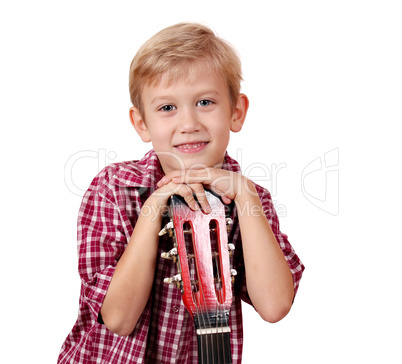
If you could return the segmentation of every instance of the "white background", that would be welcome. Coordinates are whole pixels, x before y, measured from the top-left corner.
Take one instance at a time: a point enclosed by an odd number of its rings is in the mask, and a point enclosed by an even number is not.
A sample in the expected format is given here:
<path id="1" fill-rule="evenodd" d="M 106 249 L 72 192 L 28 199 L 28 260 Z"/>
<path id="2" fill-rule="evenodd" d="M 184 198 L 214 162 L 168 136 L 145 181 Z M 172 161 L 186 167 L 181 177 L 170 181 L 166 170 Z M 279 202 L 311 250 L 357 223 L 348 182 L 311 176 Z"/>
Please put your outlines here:
<path id="1" fill-rule="evenodd" d="M 76 218 L 81 199 L 79 189 L 85 189 L 99 169 L 110 162 L 141 158 L 150 146 L 141 142 L 129 123 L 128 70 L 132 58 L 140 45 L 158 30 L 181 21 L 198 21 L 210 26 L 222 37 L 232 43 L 241 55 L 244 71 L 243 91 L 248 94 L 251 104 L 246 124 L 242 132 L 233 136 L 229 149 L 232 156 L 239 158 L 244 171 L 256 162 L 268 167 L 249 170 L 266 188 L 274 189 L 273 197 L 281 212 L 281 226 L 307 267 L 292 312 L 282 321 L 274 325 L 263 322 L 252 309 L 245 307 L 244 363 L 400 363 L 401 321 L 401 236 L 399 227 L 401 197 L 400 148 L 401 99 L 402 93 L 401 9 L 398 1 L 201 1 L 82 1 L 8 1 L 0 4 L 1 64 L 1 229 L 1 300 L 2 356 L 9 363 L 55 363 L 62 343 L 75 322 L 78 308 L 79 288 L 76 253 Z M 324 168 L 302 181 L 302 170 L 331 150 L 332 168 L 326 181 Z M 307 195 L 322 199 L 321 208 L 310 202 Z M 265 174 L 276 166 L 283 166 L 277 173 Z M 76 156 L 87 156 L 72 163 Z"/>

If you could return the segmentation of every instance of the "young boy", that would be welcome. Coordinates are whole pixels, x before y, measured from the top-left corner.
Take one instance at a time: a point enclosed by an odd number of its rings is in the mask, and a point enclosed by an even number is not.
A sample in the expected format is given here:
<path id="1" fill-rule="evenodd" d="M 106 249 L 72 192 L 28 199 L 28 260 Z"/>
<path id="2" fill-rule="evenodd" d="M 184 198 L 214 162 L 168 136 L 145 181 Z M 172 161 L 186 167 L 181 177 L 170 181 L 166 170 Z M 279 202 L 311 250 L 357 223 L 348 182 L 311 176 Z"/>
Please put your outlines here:
<path id="1" fill-rule="evenodd" d="M 162 279 L 178 274 L 172 261 L 161 259 L 161 253 L 172 249 L 172 240 L 166 235 L 158 238 L 169 197 L 174 194 L 181 195 L 193 211 L 201 208 L 206 215 L 211 211 L 203 188 L 213 190 L 227 204 L 234 201 L 236 207 L 232 211 L 233 224 L 227 239 L 237 247 L 230 263 L 238 272 L 233 289 L 233 301 L 230 313 L 230 338 L 233 363 L 240 363 L 242 352 L 242 330 L 241 299 L 252 305 L 265 321 L 275 322 L 283 318 L 290 309 L 304 268 L 288 241 L 287 236 L 281 233 L 269 192 L 241 175 L 239 165 L 226 154 L 230 131 L 237 132 L 242 129 L 248 107 L 248 98 L 240 92 L 241 70 L 239 59 L 233 49 L 209 29 L 198 24 L 183 23 L 165 29 L 155 35 L 141 47 L 133 60 L 130 70 L 130 93 L 133 106 L 130 110 L 130 120 L 143 142 L 152 142 L 153 148 L 142 160 L 120 163 L 108 166 L 95 178 L 84 197 L 79 214 L 78 228 L 79 271 L 82 281 L 79 315 L 77 322 L 63 345 L 58 363 L 197 363 L 197 342 L 192 319 L 182 304 L 180 291 L 174 286 L 165 284 Z"/>

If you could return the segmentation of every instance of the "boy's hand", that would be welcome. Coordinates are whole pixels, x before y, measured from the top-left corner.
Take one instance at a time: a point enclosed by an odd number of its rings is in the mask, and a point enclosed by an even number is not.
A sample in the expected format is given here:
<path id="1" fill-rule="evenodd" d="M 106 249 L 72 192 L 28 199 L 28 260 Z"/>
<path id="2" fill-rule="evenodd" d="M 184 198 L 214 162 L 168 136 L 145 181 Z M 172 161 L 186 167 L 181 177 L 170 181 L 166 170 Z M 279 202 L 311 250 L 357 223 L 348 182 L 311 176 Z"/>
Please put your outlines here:
<path id="1" fill-rule="evenodd" d="M 179 194 L 183 196 L 191 208 L 197 205 L 192 194 L 196 196 L 204 212 L 210 212 L 210 208 L 205 193 L 204 187 L 208 188 L 220 196 L 223 202 L 228 204 L 240 194 L 244 188 L 248 187 L 250 181 L 240 174 L 216 168 L 203 168 L 201 169 L 192 169 L 185 171 L 174 171 L 164 176 L 157 184 L 161 191 L 165 186 L 176 186 L 177 191 L 172 194 Z M 252 192 L 247 189 L 246 192 Z"/>
<path id="2" fill-rule="evenodd" d="M 158 183 L 158 188 L 151 196 L 152 201 L 156 205 L 157 211 L 163 210 L 167 205 L 169 197 L 173 195 L 178 195 L 182 196 L 188 205 L 192 210 L 198 210 L 200 204 L 203 211 L 207 213 L 211 211 L 207 200 L 205 194 L 203 187 L 199 184 L 193 184 L 189 185 L 182 183 L 176 183 L 171 180 L 164 183 Z M 195 199 L 194 196 L 195 194 L 199 203 L 199 205 Z"/>

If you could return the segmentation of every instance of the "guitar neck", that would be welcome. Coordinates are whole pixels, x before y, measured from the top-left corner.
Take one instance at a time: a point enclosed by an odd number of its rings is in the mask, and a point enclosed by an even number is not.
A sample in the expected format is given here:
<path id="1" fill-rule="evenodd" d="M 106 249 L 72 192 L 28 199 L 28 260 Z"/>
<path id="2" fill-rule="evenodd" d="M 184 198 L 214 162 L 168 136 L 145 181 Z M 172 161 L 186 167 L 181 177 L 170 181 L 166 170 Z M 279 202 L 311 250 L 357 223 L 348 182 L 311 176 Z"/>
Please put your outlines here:
<path id="1" fill-rule="evenodd" d="M 217 333 L 209 333 L 197 334 L 198 346 L 198 364 L 232 364 L 230 341 L 230 336 L 229 332 Z"/>
<path id="2" fill-rule="evenodd" d="M 159 234 L 169 233 L 174 239 L 174 246 L 172 250 L 162 254 L 162 258 L 171 259 L 177 264 L 178 274 L 170 278 L 164 278 L 166 283 L 176 284 L 182 295 L 183 303 L 193 318 L 197 335 L 198 347 L 198 363 L 203 364 L 232 364 L 230 340 L 229 315 L 232 301 L 232 277 L 236 272 L 230 269 L 230 253 L 233 249 L 227 240 L 225 208 L 221 200 L 211 192 L 205 191 L 212 212 L 207 214 L 189 209 L 183 198 L 179 196 L 170 197 L 169 214 L 172 221 L 164 227 Z"/>
<path id="3" fill-rule="evenodd" d="M 213 313 L 209 312 L 200 313 L 194 317 L 194 322 L 196 330 L 198 345 L 198 364 L 232 364 L 230 338 L 230 329 L 228 325 L 228 321 L 229 311 L 221 311 Z"/>

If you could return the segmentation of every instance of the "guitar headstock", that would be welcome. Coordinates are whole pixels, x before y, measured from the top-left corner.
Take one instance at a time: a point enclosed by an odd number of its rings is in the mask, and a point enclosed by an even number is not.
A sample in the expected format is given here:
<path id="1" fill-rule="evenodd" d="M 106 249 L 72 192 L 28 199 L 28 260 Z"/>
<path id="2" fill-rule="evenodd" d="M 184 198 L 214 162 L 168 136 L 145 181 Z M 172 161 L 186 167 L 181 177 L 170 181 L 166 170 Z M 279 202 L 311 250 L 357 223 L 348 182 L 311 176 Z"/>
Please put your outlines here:
<path id="1" fill-rule="evenodd" d="M 162 253 L 163 258 L 171 259 L 177 264 L 178 274 L 171 278 L 166 278 L 164 282 L 176 284 L 182 294 L 182 299 L 186 308 L 195 319 L 206 312 L 215 311 L 218 306 L 220 310 L 229 311 L 232 300 L 232 278 L 236 272 L 230 269 L 229 255 L 234 246 L 228 243 L 226 226 L 228 222 L 225 216 L 225 207 L 219 197 L 206 190 L 206 195 L 212 210 L 209 214 L 202 213 L 201 209 L 194 211 L 189 208 L 182 197 L 175 195 L 170 198 L 169 209 L 170 222 L 161 230 L 160 235 L 167 232 L 173 237 L 174 243 L 173 249 L 166 253 Z"/>

